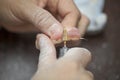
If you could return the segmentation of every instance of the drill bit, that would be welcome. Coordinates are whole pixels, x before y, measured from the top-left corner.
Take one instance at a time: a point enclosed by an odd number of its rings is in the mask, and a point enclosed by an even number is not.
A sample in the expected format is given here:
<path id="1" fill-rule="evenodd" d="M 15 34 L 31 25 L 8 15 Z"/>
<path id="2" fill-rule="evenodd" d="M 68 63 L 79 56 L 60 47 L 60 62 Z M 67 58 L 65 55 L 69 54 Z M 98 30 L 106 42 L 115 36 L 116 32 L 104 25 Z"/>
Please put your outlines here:
<path id="1" fill-rule="evenodd" d="M 64 45 L 60 50 L 60 56 L 62 56 L 66 53 L 68 49 L 67 46 L 68 36 L 66 28 L 64 28 L 63 33 L 63 41 Z"/>
<path id="2" fill-rule="evenodd" d="M 64 28 L 63 33 L 63 37 L 64 47 L 68 47 L 66 45 L 68 38 L 67 32 L 66 28 Z"/>

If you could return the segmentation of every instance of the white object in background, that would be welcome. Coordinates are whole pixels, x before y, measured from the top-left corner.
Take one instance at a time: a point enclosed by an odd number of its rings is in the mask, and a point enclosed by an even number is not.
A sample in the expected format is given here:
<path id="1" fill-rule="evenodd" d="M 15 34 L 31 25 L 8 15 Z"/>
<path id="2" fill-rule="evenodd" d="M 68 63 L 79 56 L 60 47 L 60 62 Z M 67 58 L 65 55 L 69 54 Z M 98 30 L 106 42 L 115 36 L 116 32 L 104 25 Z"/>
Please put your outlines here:
<path id="1" fill-rule="evenodd" d="M 90 20 L 90 24 L 87 31 L 88 34 L 96 34 L 102 31 L 104 28 L 107 21 L 107 15 L 104 13 L 103 12 L 104 4 L 105 0 L 74 0 L 74 1 L 82 14 L 86 15 L 89 19 Z"/>

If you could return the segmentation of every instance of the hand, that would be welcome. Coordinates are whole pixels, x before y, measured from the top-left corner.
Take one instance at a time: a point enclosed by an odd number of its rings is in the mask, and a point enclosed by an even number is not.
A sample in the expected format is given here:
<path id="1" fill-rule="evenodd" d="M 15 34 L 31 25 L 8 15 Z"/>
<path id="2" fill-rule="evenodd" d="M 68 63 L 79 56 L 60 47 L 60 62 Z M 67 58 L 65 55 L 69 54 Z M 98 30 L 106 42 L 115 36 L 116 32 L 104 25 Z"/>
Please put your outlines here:
<path id="1" fill-rule="evenodd" d="M 80 13 L 76 7 L 73 1 L 74 0 L 0 0 L 0 22 L 4 27 L 5 28 L 10 31 L 15 32 L 37 32 L 41 31 L 42 32 L 49 36 L 51 39 L 56 40 L 60 40 L 62 36 L 63 28 L 63 27 L 67 27 L 68 34 L 71 39 L 79 39 L 85 31 L 85 29 L 88 23 L 88 19 L 82 15 L 80 14 Z M 81 23 L 79 25 L 79 31 L 76 27 L 78 22 L 79 23 Z M 80 22 L 79 22 L 80 16 L 81 15 L 81 19 Z"/>
<path id="2" fill-rule="evenodd" d="M 40 50 L 40 54 L 38 66 L 38 69 L 36 73 L 33 77 L 32 80 L 93 80 L 93 76 L 92 73 L 86 70 L 85 69 L 86 65 L 87 65 L 91 58 L 91 55 L 89 51 L 85 49 L 81 48 L 73 48 L 68 51 L 65 55 L 65 56 L 58 59 L 56 57 L 56 52 L 55 48 L 53 44 L 48 37 L 42 34 L 38 35 L 37 38 L 36 43 Z"/>

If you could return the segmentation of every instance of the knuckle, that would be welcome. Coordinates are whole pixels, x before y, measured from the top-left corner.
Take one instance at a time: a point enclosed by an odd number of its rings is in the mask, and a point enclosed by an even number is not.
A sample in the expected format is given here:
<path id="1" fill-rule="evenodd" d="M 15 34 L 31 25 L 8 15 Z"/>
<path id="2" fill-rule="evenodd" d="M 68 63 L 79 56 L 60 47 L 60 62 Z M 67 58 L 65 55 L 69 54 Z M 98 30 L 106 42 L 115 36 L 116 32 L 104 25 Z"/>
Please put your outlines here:
<path id="1" fill-rule="evenodd" d="M 44 24 L 48 22 L 48 21 L 51 17 L 51 15 L 48 11 L 44 10 L 37 10 L 39 11 L 35 11 L 37 12 L 35 13 L 33 18 L 33 22 L 35 22 L 35 25 L 40 25 L 44 23 Z"/>

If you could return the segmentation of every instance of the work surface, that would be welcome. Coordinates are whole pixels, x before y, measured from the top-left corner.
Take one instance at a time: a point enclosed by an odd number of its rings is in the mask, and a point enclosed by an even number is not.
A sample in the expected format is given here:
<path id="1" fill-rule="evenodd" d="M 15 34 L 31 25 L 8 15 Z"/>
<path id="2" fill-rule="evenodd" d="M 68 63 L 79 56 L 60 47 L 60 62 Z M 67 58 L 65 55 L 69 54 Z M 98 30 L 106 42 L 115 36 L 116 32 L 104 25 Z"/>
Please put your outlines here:
<path id="1" fill-rule="evenodd" d="M 92 57 L 93 55 L 92 61 L 89 66 L 88 69 L 92 71 L 93 72 L 95 76 L 95 80 L 120 80 L 120 8 L 120 0 L 106 0 L 105 12 L 108 14 L 108 23 L 107 23 L 105 31 L 101 34 L 97 36 L 91 37 L 86 37 L 87 41 L 83 41 L 81 45 L 79 45 L 88 49 L 92 52 Z M 34 40 L 35 42 L 35 34 L 17 34 L 9 33 L 3 30 L 0 30 L 0 80 L 29 80 L 36 70 L 37 66 L 37 62 L 38 56 L 39 51 L 35 49 Z"/>

